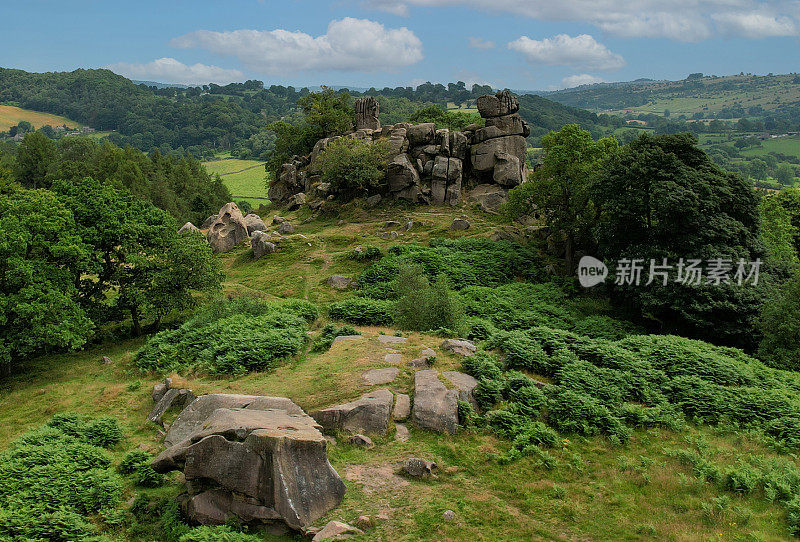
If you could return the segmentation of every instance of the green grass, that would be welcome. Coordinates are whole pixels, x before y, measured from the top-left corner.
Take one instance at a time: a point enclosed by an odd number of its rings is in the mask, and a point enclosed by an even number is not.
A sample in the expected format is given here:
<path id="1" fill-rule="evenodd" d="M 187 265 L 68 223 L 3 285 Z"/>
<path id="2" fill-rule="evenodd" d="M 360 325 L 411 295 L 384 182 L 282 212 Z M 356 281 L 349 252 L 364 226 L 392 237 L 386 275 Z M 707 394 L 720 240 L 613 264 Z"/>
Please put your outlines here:
<path id="1" fill-rule="evenodd" d="M 773 152 L 795 157 L 800 158 L 800 137 L 787 137 L 763 140 L 760 147 L 756 147 L 743 150 L 741 154 L 745 156 L 763 156 Z"/>
<path id="2" fill-rule="evenodd" d="M 265 185 L 266 173 L 264 169 L 264 163 L 259 161 L 225 158 L 225 159 L 210 161 L 203 164 L 210 174 L 219 174 L 223 182 L 237 201 L 247 200 L 256 207 L 261 203 L 265 203 L 264 199 L 256 199 L 268 197 Z"/>

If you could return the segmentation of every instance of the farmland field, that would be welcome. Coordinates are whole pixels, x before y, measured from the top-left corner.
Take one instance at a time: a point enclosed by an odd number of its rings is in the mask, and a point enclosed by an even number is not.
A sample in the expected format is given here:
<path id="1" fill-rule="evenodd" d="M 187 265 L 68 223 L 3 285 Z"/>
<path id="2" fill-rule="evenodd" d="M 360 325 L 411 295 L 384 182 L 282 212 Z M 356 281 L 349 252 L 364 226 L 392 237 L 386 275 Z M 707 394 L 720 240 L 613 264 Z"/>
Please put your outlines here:
<path id="1" fill-rule="evenodd" d="M 6 105 L 0 105 L 0 131 L 8 131 L 11 127 L 16 125 L 21 121 L 28 121 L 37 129 L 45 125 L 56 126 L 60 126 L 65 124 L 70 127 L 80 127 L 80 124 L 65 117 L 46 113 L 23 109 L 14 106 Z"/>
<path id="2" fill-rule="evenodd" d="M 246 160 L 227 158 L 226 159 L 210 161 L 203 164 L 210 174 L 219 174 L 223 182 L 228 188 L 237 201 L 252 199 L 251 204 L 259 201 L 263 203 L 264 199 L 258 200 L 252 198 L 266 198 L 265 177 L 264 163 L 256 160 Z"/>
<path id="3" fill-rule="evenodd" d="M 761 156 L 773 152 L 793 156 L 800 158 L 800 137 L 783 137 L 781 138 L 769 139 L 762 141 L 761 147 L 753 148 L 742 151 L 742 154 L 746 156 Z"/>

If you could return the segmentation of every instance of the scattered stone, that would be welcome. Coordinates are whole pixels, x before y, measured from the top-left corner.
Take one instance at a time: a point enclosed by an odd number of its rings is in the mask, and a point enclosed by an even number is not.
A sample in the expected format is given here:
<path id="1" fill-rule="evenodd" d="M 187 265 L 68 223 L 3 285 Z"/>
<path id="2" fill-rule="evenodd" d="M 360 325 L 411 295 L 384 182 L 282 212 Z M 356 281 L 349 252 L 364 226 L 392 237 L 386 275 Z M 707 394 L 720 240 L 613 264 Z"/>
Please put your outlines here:
<path id="1" fill-rule="evenodd" d="M 374 444 L 370 438 L 365 435 L 361 434 L 356 434 L 349 437 L 349 442 L 354 445 L 367 448 L 373 448 Z"/>
<path id="2" fill-rule="evenodd" d="M 313 537 L 312 542 L 315 542 L 327 540 L 344 540 L 357 535 L 364 534 L 362 530 L 339 521 L 331 521 Z"/>
<path id="3" fill-rule="evenodd" d="M 388 230 L 394 229 L 398 229 L 402 227 L 402 224 L 398 221 L 394 220 L 390 220 L 385 223 L 384 228 Z"/>
<path id="4" fill-rule="evenodd" d="M 355 523 L 357 527 L 363 530 L 368 530 L 374 528 L 374 520 L 369 516 L 363 515 L 358 517 Z"/>
<path id="5" fill-rule="evenodd" d="M 396 353 L 390 353 L 385 355 L 384 360 L 387 363 L 393 364 L 397 364 L 401 363 L 402 359 L 402 354 Z"/>
<path id="6" fill-rule="evenodd" d="M 160 383 L 155 384 L 153 388 L 152 397 L 154 403 L 158 403 L 164 395 L 170 388 L 172 384 L 172 379 L 169 377 L 165 377 L 164 381 Z"/>
<path id="7" fill-rule="evenodd" d="M 107 356 L 102 356 L 101 359 L 101 364 L 104 365 L 109 365 L 113 363 L 111 359 Z"/>
<path id="8" fill-rule="evenodd" d="M 383 344 L 401 344 L 407 342 L 408 339 L 406 337 L 402 337 L 387 335 L 378 335 L 378 341 Z"/>
<path id="9" fill-rule="evenodd" d="M 356 283 L 352 277 L 337 275 L 331 275 L 327 280 L 327 285 L 337 290 L 346 290 L 355 287 Z"/>
<path id="10" fill-rule="evenodd" d="M 447 339 L 442 342 L 440 348 L 444 351 L 457 354 L 464 356 L 471 356 L 476 352 L 477 348 L 473 343 L 467 340 L 459 339 Z"/>
<path id="11" fill-rule="evenodd" d="M 399 234 L 395 230 L 388 232 L 380 232 L 376 234 L 379 237 L 386 240 L 394 240 L 398 238 Z"/>
<path id="12" fill-rule="evenodd" d="M 259 216 L 253 213 L 249 213 L 244 217 L 246 228 L 247 226 L 248 235 L 252 236 L 254 232 L 259 231 L 267 231 L 267 226 Z"/>
<path id="13" fill-rule="evenodd" d="M 272 224 L 274 225 L 278 225 L 283 223 L 287 221 L 287 219 L 283 217 L 274 214 Z"/>
<path id="14" fill-rule="evenodd" d="M 466 230 L 470 228 L 470 223 L 467 219 L 457 218 L 453 220 L 450 229 L 455 230 Z"/>
<path id="15" fill-rule="evenodd" d="M 455 516 L 455 515 L 454 511 L 450 510 L 446 510 L 443 514 L 442 518 L 446 521 L 450 521 L 454 520 Z"/>
<path id="16" fill-rule="evenodd" d="M 293 195 L 289 199 L 287 203 L 287 209 L 290 211 L 296 210 L 303 206 L 306 202 L 306 194 L 301 192 Z"/>
<path id="17" fill-rule="evenodd" d="M 182 235 L 187 233 L 196 232 L 200 230 L 192 223 L 190 222 L 187 222 L 179 229 L 177 233 L 180 235 Z"/>
<path id="18" fill-rule="evenodd" d="M 415 373 L 415 387 L 414 402 L 412 414 L 413 420 L 416 425 L 422 428 L 444 433 L 455 434 L 458 423 L 458 392 L 454 390 L 448 390 L 440 380 L 436 370 L 422 370 Z"/>
<path id="19" fill-rule="evenodd" d="M 416 478 L 426 477 L 434 474 L 438 467 L 436 463 L 419 458 L 411 458 L 406 460 L 402 468 L 403 472 L 409 476 Z"/>
<path id="20" fill-rule="evenodd" d="M 282 235 L 293 234 L 295 230 L 293 225 L 287 221 L 280 224 L 277 230 L 278 233 Z"/>
<path id="21" fill-rule="evenodd" d="M 216 221 L 219 216 L 218 214 L 214 214 L 205 219 L 201 226 L 201 229 L 205 230 L 211 227 L 212 224 Z"/>
<path id="22" fill-rule="evenodd" d="M 424 357 L 412 359 L 407 365 L 414 368 L 423 369 L 428 368 L 432 365 L 431 360 L 434 358 L 425 356 Z"/>
<path id="23" fill-rule="evenodd" d="M 174 407 L 185 407 L 197 398 L 190 389 L 175 389 L 173 388 L 166 391 L 156 404 L 148 416 L 148 420 L 155 423 L 160 423 L 164 414 L 170 409 Z"/>
<path id="24" fill-rule="evenodd" d="M 329 434 L 338 431 L 346 431 L 352 433 L 386 434 L 394 400 L 393 395 L 388 389 L 382 388 L 363 395 L 358 400 L 348 403 L 334 406 L 309 413 L 322 427 L 325 433 Z"/>
<path id="25" fill-rule="evenodd" d="M 426 357 L 434 357 L 436 356 L 436 352 L 432 349 L 428 347 L 425 347 L 421 352 L 421 356 Z"/>
<path id="26" fill-rule="evenodd" d="M 283 409 L 260 410 L 235 408 L 216 408 L 198 428 L 184 439 L 161 453 L 151 464 L 157 472 L 183 470 L 188 493 L 180 498 L 183 510 L 190 521 L 203 524 L 223 524 L 235 517 L 245 523 L 267 523 L 281 520 L 291 529 L 302 530 L 340 504 L 346 487 L 328 461 L 326 450 L 327 443 L 315 422 L 287 398 L 261 397 L 262 403 L 290 405 L 295 414 Z M 219 404 L 219 396 L 212 402 Z"/>
<path id="27" fill-rule="evenodd" d="M 362 374 L 362 378 L 365 383 L 370 386 L 387 384 L 394 381 L 397 377 L 399 373 L 399 369 L 395 367 L 388 368 L 371 369 Z"/>
<path id="28" fill-rule="evenodd" d="M 255 259 L 257 260 L 266 254 L 270 254 L 276 252 L 277 248 L 275 244 L 270 241 L 271 237 L 270 234 L 264 231 L 255 231 L 251 238 L 251 245 Z"/>
<path id="29" fill-rule="evenodd" d="M 476 379 L 470 375 L 453 371 L 449 371 L 447 372 L 443 372 L 443 376 L 455 386 L 459 392 L 459 400 L 462 401 L 469 402 L 477 412 L 478 405 L 473 395 L 473 391 L 479 382 Z"/>
<path id="30" fill-rule="evenodd" d="M 407 419 L 411 413 L 411 409 L 410 396 L 406 394 L 397 393 L 392 418 L 396 421 L 401 421 Z"/>
<path id="31" fill-rule="evenodd" d="M 244 218 L 241 212 L 235 203 L 231 202 L 222 207 L 217 218 L 212 224 L 207 232 L 206 237 L 214 253 L 226 252 L 231 250 L 248 239 L 248 233 Z"/>
<path id="32" fill-rule="evenodd" d="M 339 342 L 351 340 L 355 340 L 364 339 L 363 335 L 345 335 L 341 336 L 338 336 L 334 338 L 333 344 L 335 344 Z"/>
<path id="33" fill-rule="evenodd" d="M 407 442 L 410 438 L 410 433 L 407 427 L 403 424 L 397 423 L 395 426 L 396 430 L 394 439 L 401 442 Z"/>

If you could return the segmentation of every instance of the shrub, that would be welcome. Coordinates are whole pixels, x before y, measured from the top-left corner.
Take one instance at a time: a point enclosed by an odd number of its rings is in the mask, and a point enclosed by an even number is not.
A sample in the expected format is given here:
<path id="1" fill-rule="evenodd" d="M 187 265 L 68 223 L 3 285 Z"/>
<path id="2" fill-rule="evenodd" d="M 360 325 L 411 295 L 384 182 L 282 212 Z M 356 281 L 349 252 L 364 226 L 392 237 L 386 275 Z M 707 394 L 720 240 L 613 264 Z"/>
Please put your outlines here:
<path id="1" fill-rule="evenodd" d="M 124 457 L 116 469 L 122 474 L 129 474 L 133 473 L 138 465 L 149 462 L 152 458 L 147 453 L 141 450 L 134 450 L 129 452 Z"/>
<path id="2" fill-rule="evenodd" d="M 498 379 L 502 374 L 502 368 L 500 363 L 495 355 L 480 350 L 472 356 L 464 357 L 461 364 L 464 371 L 472 376 L 476 378 L 481 378 Z"/>
<path id="3" fill-rule="evenodd" d="M 382 257 L 382 253 L 380 248 L 372 245 L 368 245 L 360 248 L 362 250 L 354 249 L 350 254 L 350 259 L 358 261 L 366 261 L 376 259 Z"/>
<path id="4" fill-rule="evenodd" d="M 342 335 L 356 335 L 360 334 L 355 328 L 349 325 L 337 326 L 335 324 L 329 323 L 324 326 L 320 331 L 312 346 L 311 350 L 314 352 L 321 352 L 329 350 L 336 337 Z"/>
<path id="5" fill-rule="evenodd" d="M 594 435 L 600 433 L 615 437 L 624 443 L 630 436 L 630 431 L 619 418 L 613 415 L 609 410 L 596 399 L 583 393 L 560 389 L 556 386 L 549 386 L 550 395 L 547 405 L 547 417 L 548 423 L 560 431 L 568 433 L 575 433 L 583 435 Z"/>
<path id="6" fill-rule="evenodd" d="M 349 200 L 355 197 L 360 197 L 383 191 L 385 184 L 388 153 L 388 143 L 384 140 L 373 142 L 366 142 L 359 139 L 347 137 L 332 141 L 320 154 L 318 158 L 322 181 L 330 184 L 333 189 L 344 199 Z"/>
<path id="7" fill-rule="evenodd" d="M 630 335 L 638 334 L 641 330 L 630 322 L 620 320 L 604 315 L 590 315 L 576 322 L 572 329 L 576 334 L 594 338 L 599 338 L 611 340 L 618 340 Z"/>
<path id="8" fill-rule="evenodd" d="M 372 325 L 379 326 L 390 325 L 393 320 L 393 303 L 389 301 L 353 296 L 340 302 L 332 303 L 329 307 L 329 317 L 334 320 L 339 320 L 358 325 Z"/>
<path id="9" fill-rule="evenodd" d="M 462 305 L 459 296 L 450 289 L 450 285 L 446 275 L 442 274 L 436 277 L 435 283 L 431 284 L 422 272 L 421 266 L 403 266 L 395 283 L 397 301 L 394 305 L 394 320 L 397 326 L 403 329 L 421 331 L 427 331 L 439 328 L 445 328 L 457 335 L 462 331 L 464 314 Z"/>

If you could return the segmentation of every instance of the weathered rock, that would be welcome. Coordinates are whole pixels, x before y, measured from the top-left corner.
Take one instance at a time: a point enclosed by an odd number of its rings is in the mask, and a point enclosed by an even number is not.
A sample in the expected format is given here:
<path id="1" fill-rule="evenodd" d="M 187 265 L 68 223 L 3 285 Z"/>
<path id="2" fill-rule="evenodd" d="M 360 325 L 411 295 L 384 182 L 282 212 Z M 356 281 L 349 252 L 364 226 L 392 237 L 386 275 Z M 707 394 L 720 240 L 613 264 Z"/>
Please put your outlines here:
<path id="1" fill-rule="evenodd" d="M 462 355 L 463 356 L 472 356 L 478 348 L 473 343 L 467 340 L 459 339 L 446 339 L 441 343 L 440 348 L 444 351 Z"/>
<path id="2" fill-rule="evenodd" d="M 434 162 L 432 173 L 433 178 L 431 182 L 431 198 L 433 203 L 439 204 L 447 202 L 453 204 L 457 203 L 461 187 L 463 166 L 461 160 L 457 158 L 450 158 L 443 156 L 437 156 Z M 448 199 L 448 189 L 451 193 L 456 192 L 455 201 L 452 201 L 452 196 Z"/>
<path id="3" fill-rule="evenodd" d="M 346 431 L 352 433 L 385 434 L 388 429 L 389 418 L 391 414 L 393 403 L 393 394 L 387 389 L 383 388 L 365 394 L 358 400 L 348 403 L 312 412 L 310 414 L 323 428 L 326 433 L 333 433 L 337 431 Z"/>
<path id="4" fill-rule="evenodd" d="M 439 432 L 455 434 L 458 423 L 458 392 L 454 390 L 448 390 L 440 380 L 436 370 L 422 370 L 415 373 L 414 403 L 412 413 L 413 422 L 419 427 Z"/>
<path id="5" fill-rule="evenodd" d="M 486 126 L 496 128 L 506 135 L 523 135 L 525 130 L 525 123 L 519 115 L 515 114 L 489 118 L 486 119 Z"/>
<path id="6" fill-rule="evenodd" d="M 493 173 L 493 180 L 498 184 L 502 186 L 514 187 L 524 182 L 524 165 L 517 156 L 501 152 L 496 153 L 496 162 Z"/>
<path id="7" fill-rule="evenodd" d="M 154 385 L 152 393 L 153 402 L 157 404 L 166 393 L 169 388 L 168 385 L 163 382 Z"/>
<path id="8" fill-rule="evenodd" d="M 462 401 L 469 402 L 476 411 L 478 408 L 478 404 L 474 397 L 473 392 L 478 383 L 476 379 L 470 375 L 464 373 L 452 371 L 443 372 L 443 376 L 453 385 L 455 386 L 459 393 L 459 400 Z"/>
<path id="9" fill-rule="evenodd" d="M 281 169 L 276 180 L 272 182 L 268 190 L 268 196 L 271 201 L 276 204 L 281 204 L 295 194 L 303 190 L 304 186 L 298 170 L 298 164 L 294 163 L 286 163 L 281 166 Z"/>
<path id="10" fill-rule="evenodd" d="M 244 217 L 245 224 L 248 232 L 248 235 L 252 236 L 256 231 L 266 231 L 267 227 L 261 218 L 258 214 L 250 213 Z"/>
<path id="11" fill-rule="evenodd" d="M 372 130 L 381 130 L 381 125 L 379 119 L 379 115 L 380 109 L 378 101 L 373 97 L 364 97 L 356 100 L 354 104 L 356 116 L 356 121 L 355 130 L 361 130 L 365 129 Z"/>
<path id="12" fill-rule="evenodd" d="M 402 359 L 402 354 L 396 353 L 389 353 L 384 356 L 384 361 L 387 363 L 393 364 L 397 364 L 401 363 Z"/>
<path id="13" fill-rule="evenodd" d="M 303 414 L 303 410 L 289 399 L 278 397 L 226 394 L 210 394 L 200 396 L 189 404 L 178 416 L 172 424 L 165 438 L 166 446 L 172 446 L 186 439 L 202 426 L 215 410 L 223 408 L 232 409 L 244 409 L 263 410 L 278 409 L 283 410 L 290 414 Z"/>
<path id="14" fill-rule="evenodd" d="M 357 446 L 366 448 L 370 448 L 374 447 L 374 443 L 368 436 L 361 434 L 355 434 L 350 437 L 349 440 L 350 443 Z"/>
<path id="15" fill-rule="evenodd" d="M 169 409 L 173 408 L 184 407 L 196 399 L 196 396 L 188 389 L 168 389 L 158 401 L 148 416 L 148 420 L 155 423 L 160 423 L 163 416 Z"/>
<path id="16" fill-rule="evenodd" d="M 365 200 L 367 207 L 372 208 L 373 208 L 380 204 L 382 197 L 380 194 L 374 194 L 374 195 L 367 197 Z"/>
<path id="17" fill-rule="evenodd" d="M 295 230 L 294 226 L 287 221 L 283 221 L 278 227 L 277 232 L 282 235 L 293 234 Z"/>
<path id="18" fill-rule="evenodd" d="M 455 131 L 450 133 L 450 156 L 462 160 L 468 158 L 469 144 L 466 136 L 463 132 Z"/>
<path id="19" fill-rule="evenodd" d="M 195 225 L 190 222 L 186 222 L 178 231 L 178 234 L 181 235 L 188 233 L 195 232 L 199 231 L 199 230 Z"/>
<path id="20" fill-rule="evenodd" d="M 402 227 L 402 225 L 399 221 L 393 220 L 389 220 L 384 224 L 384 228 L 390 230 L 394 229 L 398 229 Z"/>
<path id="21" fill-rule="evenodd" d="M 362 379 L 366 385 L 381 385 L 393 382 L 399 374 L 399 369 L 395 367 L 389 367 L 387 368 L 381 368 L 368 370 L 362 374 Z"/>
<path id="22" fill-rule="evenodd" d="M 379 237 L 388 240 L 393 240 L 397 239 L 399 235 L 397 231 L 391 231 L 389 232 L 380 232 L 376 234 Z"/>
<path id="23" fill-rule="evenodd" d="M 306 202 L 306 197 L 305 193 L 300 192 L 300 193 L 295 194 L 288 199 L 286 206 L 289 211 L 295 210 L 301 208 Z"/>
<path id="24" fill-rule="evenodd" d="M 411 160 L 406 153 L 399 154 L 389 163 L 387 171 L 387 180 L 390 192 L 398 192 L 411 186 L 418 185 L 420 180 L 419 174 L 413 164 Z"/>
<path id="25" fill-rule="evenodd" d="M 407 427 L 403 424 L 398 423 L 394 425 L 396 429 L 394 439 L 400 442 L 406 442 L 410 440 L 410 433 Z"/>
<path id="26" fill-rule="evenodd" d="M 412 126 L 407 129 L 407 136 L 411 146 L 418 146 L 427 145 L 433 142 L 436 130 L 435 127 L 435 123 L 423 123 Z"/>
<path id="27" fill-rule="evenodd" d="M 355 526 L 363 530 L 367 530 L 374 527 L 374 520 L 369 516 L 363 515 L 358 517 L 355 523 Z"/>
<path id="28" fill-rule="evenodd" d="M 378 341 L 383 344 L 401 344 L 406 343 L 408 339 L 405 337 L 401 337 L 389 335 L 378 335 Z"/>
<path id="29" fill-rule="evenodd" d="M 479 97 L 476 104 L 480 114 L 484 118 L 498 117 L 515 113 L 519 110 L 519 101 L 507 89 L 494 95 L 487 95 Z"/>
<path id="30" fill-rule="evenodd" d="M 263 255 L 273 253 L 276 251 L 276 245 L 270 241 L 271 237 L 270 234 L 264 231 L 255 231 L 251 238 L 251 247 L 252 247 L 255 259 L 260 259 Z"/>
<path id="31" fill-rule="evenodd" d="M 451 510 L 446 510 L 443 514 L 442 516 L 445 521 L 450 521 L 454 520 L 455 516 L 455 512 Z"/>
<path id="32" fill-rule="evenodd" d="M 363 531 L 357 528 L 342 522 L 336 521 L 330 521 L 325 527 L 316 534 L 312 540 L 312 542 L 316 542 L 328 540 L 344 540 L 363 533 Z"/>
<path id="33" fill-rule="evenodd" d="M 220 211 L 218 217 L 211 225 L 206 235 L 208 241 L 211 247 L 214 252 L 226 252 L 231 250 L 245 241 L 248 237 L 247 228 L 242 214 L 236 204 L 231 202 L 225 205 Z"/>
<path id="34" fill-rule="evenodd" d="M 508 191 L 502 187 L 492 184 L 482 184 L 477 186 L 469 192 L 468 201 L 478 203 L 484 212 L 495 213 L 499 213 L 503 204 L 508 201 Z"/>
<path id="35" fill-rule="evenodd" d="M 429 368 L 432 364 L 432 358 L 427 356 L 422 357 L 413 359 L 406 364 L 410 367 L 417 368 L 423 368 L 421 369 Z"/>
<path id="36" fill-rule="evenodd" d="M 214 214 L 205 219 L 200 228 L 204 230 L 210 228 L 212 224 L 216 221 L 219 216 L 218 214 Z"/>
<path id="37" fill-rule="evenodd" d="M 392 416 L 395 421 L 401 421 L 407 419 L 411 413 L 411 404 L 409 395 L 397 393 L 396 396 L 394 408 Z"/>
<path id="38" fill-rule="evenodd" d="M 355 287 L 356 284 L 354 279 L 352 277 L 337 275 L 331 275 L 327 280 L 328 286 L 337 290 L 346 290 Z"/>
<path id="39" fill-rule="evenodd" d="M 429 476 L 435 473 L 439 466 L 434 462 L 419 458 L 409 458 L 404 463 L 402 469 L 404 473 L 411 477 L 418 478 Z"/>
<path id="40" fill-rule="evenodd" d="M 426 357 L 434 357 L 436 356 L 436 352 L 432 349 L 428 347 L 425 347 L 421 352 L 421 356 Z"/>
<path id="41" fill-rule="evenodd" d="M 276 215 L 273 216 L 272 224 L 274 225 L 278 225 L 283 223 L 287 221 L 287 219 L 283 217 Z"/>
<path id="42" fill-rule="evenodd" d="M 465 219 L 457 218 L 453 220 L 450 229 L 455 230 L 467 230 L 470 226 L 470 222 Z"/>
<path id="43" fill-rule="evenodd" d="M 498 161 L 497 154 L 508 154 L 524 161 L 526 146 L 526 141 L 524 137 L 520 135 L 510 135 L 494 138 L 477 144 L 473 144 L 470 149 L 471 162 L 473 169 L 479 172 L 488 172 L 493 171 Z"/>
<path id="44" fill-rule="evenodd" d="M 244 522 L 281 520 L 292 529 L 303 529 L 340 503 L 345 491 L 343 482 L 327 460 L 326 449 L 327 443 L 315 422 L 288 399 L 263 397 L 263 403 L 288 405 L 300 412 L 292 414 L 283 409 L 268 410 L 216 408 L 199 428 L 179 443 L 167 449 L 152 462 L 158 473 L 182 468 L 190 494 L 183 505 L 189 520 L 206 524 L 222 524 L 235 517 Z"/>

